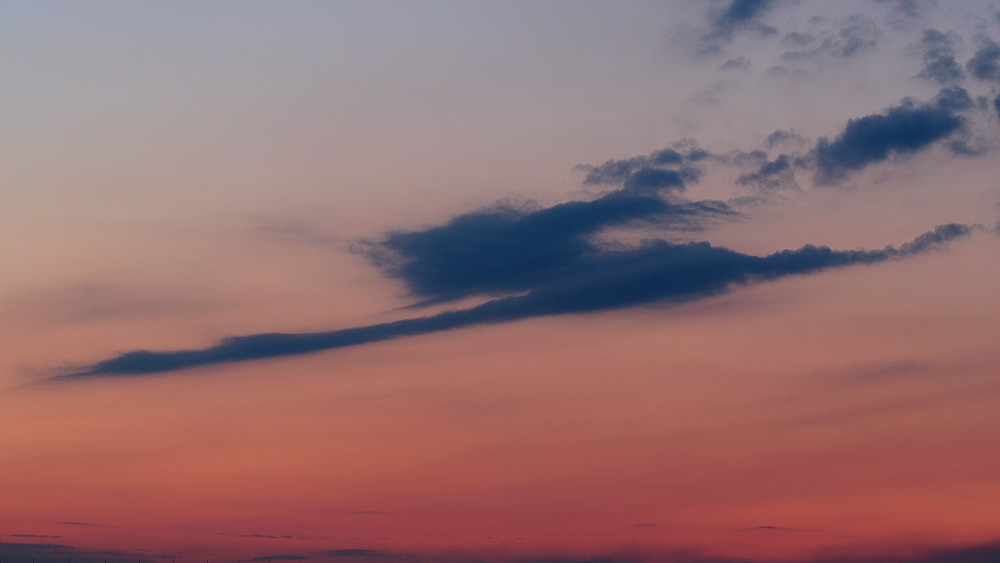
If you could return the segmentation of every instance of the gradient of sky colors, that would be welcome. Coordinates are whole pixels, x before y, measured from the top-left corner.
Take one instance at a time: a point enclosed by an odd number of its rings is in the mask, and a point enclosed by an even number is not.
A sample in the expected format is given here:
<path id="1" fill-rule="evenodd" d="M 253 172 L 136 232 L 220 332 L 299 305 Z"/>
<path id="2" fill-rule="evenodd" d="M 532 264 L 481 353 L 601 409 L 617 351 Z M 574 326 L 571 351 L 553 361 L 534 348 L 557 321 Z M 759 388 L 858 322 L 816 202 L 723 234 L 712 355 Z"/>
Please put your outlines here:
<path id="1" fill-rule="evenodd" d="M 9 2 L 0 6 L 0 58 L 3 74 L 0 192 L 0 555 L 4 562 L 120 558 L 161 560 L 775 562 L 865 561 L 954 562 L 1000 559 L 1000 233 L 1000 5 L 990 1 L 862 0 L 841 2 L 672 0 L 664 2 Z"/>

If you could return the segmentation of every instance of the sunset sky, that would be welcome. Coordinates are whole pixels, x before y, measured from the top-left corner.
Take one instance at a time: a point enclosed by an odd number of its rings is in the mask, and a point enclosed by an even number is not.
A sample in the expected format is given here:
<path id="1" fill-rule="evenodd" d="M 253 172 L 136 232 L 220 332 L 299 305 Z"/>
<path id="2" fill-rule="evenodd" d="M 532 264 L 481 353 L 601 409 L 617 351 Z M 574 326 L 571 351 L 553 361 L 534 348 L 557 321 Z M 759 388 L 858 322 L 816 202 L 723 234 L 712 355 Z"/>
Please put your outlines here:
<path id="1" fill-rule="evenodd" d="M 84 560 L 417 562 L 956 562 L 1000 559 L 1000 3 L 991 0 L 671 0 L 656 2 L 525 1 L 315 2 L 6 2 L 0 5 L 0 60 L 4 81 L 0 118 L 0 557 L 4 562 Z"/>

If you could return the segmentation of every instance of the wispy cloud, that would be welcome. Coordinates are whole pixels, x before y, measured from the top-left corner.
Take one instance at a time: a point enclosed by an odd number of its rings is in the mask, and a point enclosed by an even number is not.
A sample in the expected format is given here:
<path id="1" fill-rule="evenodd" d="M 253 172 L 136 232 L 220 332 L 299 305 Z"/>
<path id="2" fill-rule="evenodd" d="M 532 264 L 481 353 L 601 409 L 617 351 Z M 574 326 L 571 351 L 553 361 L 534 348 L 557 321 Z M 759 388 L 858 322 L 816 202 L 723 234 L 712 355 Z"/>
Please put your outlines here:
<path id="1" fill-rule="evenodd" d="M 785 37 L 785 43 L 793 48 L 785 52 L 781 58 L 788 60 L 802 60 L 822 58 L 850 58 L 875 47 L 881 35 L 881 31 L 873 20 L 859 14 L 855 14 L 849 17 L 832 30 L 823 30 L 819 38 L 811 34 L 798 33 L 794 32 Z"/>

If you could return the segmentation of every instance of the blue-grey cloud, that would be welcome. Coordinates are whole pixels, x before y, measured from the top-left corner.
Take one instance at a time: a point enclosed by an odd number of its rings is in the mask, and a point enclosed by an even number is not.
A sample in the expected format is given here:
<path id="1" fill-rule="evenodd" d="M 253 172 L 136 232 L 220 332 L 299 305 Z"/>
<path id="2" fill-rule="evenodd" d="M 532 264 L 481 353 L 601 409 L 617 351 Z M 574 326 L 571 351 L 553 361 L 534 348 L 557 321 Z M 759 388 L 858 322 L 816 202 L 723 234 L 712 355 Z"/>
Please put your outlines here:
<path id="1" fill-rule="evenodd" d="M 86 550 L 67 545 L 51 543 L 28 543 L 0 542 L 0 557 L 4 563 L 63 563 L 69 561 L 135 560 L 139 558 L 134 554 L 117 551 L 108 551 Z"/>
<path id="2" fill-rule="evenodd" d="M 935 81 L 941 84 L 950 84 L 958 82 L 965 78 L 965 74 L 961 66 L 955 59 L 954 42 L 953 36 L 937 30 L 929 29 L 924 31 L 920 46 L 923 50 L 923 60 L 924 66 L 918 76 Z"/>
<path id="3" fill-rule="evenodd" d="M 475 294 L 498 294 L 529 290 L 556 279 L 564 279 L 587 257 L 599 254 L 599 244 L 590 237 L 602 229 L 639 220 L 655 220 L 672 224 L 686 224 L 710 216 L 732 214 L 724 204 L 708 202 L 688 202 L 670 203 L 654 196 L 636 195 L 621 189 L 590 202 L 570 202 L 534 211 L 503 209 L 466 214 L 455 218 L 445 225 L 418 231 L 391 233 L 378 247 L 389 275 L 403 280 L 414 294 L 436 303 Z"/>
<path id="4" fill-rule="evenodd" d="M 74 379 L 98 376 L 154 374 L 210 365 L 308 353 L 478 325 L 507 322 L 541 316 L 596 312 L 651 303 L 678 303 L 720 294 L 735 286 L 763 282 L 791 275 L 812 273 L 832 268 L 881 262 L 916 254 L 970 232 L 970 226 L 952 224 L 941 226 L 897 248 L 890 246 L 880 250 L 833 250 L 827 247 L 810 245 L 765 256 L 753 256 L 703 242 L 679 244 L 661 240 L 647 241 L 635 248 L 617 249 L 595 248 L 576 254 L 574 259 L 562 261 L 558 268 L 533 277 L 529 289 L 522 293 L 493 299 L 474 307 L 391 322 L 327 332 L 303 333 L 269 333 L 232 337 L 205 349 L 170 351 L 139 350 L 125 353 L 93 365 L 59 375 L 56 379 Z M 432 271 L 440 266 L 450 271 L 451 265 L 433 261 L 411 271 L 420 273 L 402 280 L 413 285 L 421 284 L 421 291 L 433 295 L 442 290 L 448 295 L 454 284 L 445 281 L 441 286 L 426 283 L 441 278 Z M 463 231 L 468 223 L 492 218 L 472 215 L 450 223 L 446 227 Z M 493 268 L 490 246 L 479 249 L 486 268 Z M 469 269 L 478 266 L 473 251 L 467 255 Z M 527 288 L 516 274 L 510 287 Z"/>
<path id="5" fill-rule="evenodd" d="M 980 80 L 993 82 L 1000 81 L 1000 44 L 986 38 L 983 44 L 966 64 L 966 68 L 970 75 Z"/>
<path id="6" fill-rule="evenodd" d="M 772 160 L 765 161 L 755 172 L 742 175 L 737 178 L 737 184 L 744 185 L 753 185 L 764 192 L 771 191 L 784 187 L 797 187 L 793 166 L 793 158 L 788 155 L 783 154 Z"/>
<path id="7" fill-rule="evenodd" d="M 663 186 L 678 191 L 683 191 L 686 186 L 685 182 L 696 182 L 701 173 L 700 163 L 713 156 L 709 152 L 689 144 L 682 143 L 672 148 L 665 148 L 646 155 L 622 159 L 613 159 L 596 166 L 580 165 L 574 168 L 587 172 L 584 183 L 590 185 L 615 185 L 625 187 L 643 185 L 642 176 L 657 172 L 667 172 L 673 175 L 672 181 Z"/>
<path id="8" fill-rule="evenodd" d="M 961 112 L 975 108 L 975 103 L 966 89 L 955 86 L 943 88 L 933 100 L 933 104 L 940 109 L 955 112 Z"/>
<path id="9" fill-rule="evenodd" d="M 728 42 L 737 34 L 748 32 L 763 36 L 773 35 L 777 32 L 774 28 L 763 23 L 761 19 L 773 6 L 773 0 L 730 0 L 721 7 L 708 9 L 708 28 L 701 36 L 698 51 L 699 55 L 713 55 L 719 53 Z"/>
<path id="10" fill-rule="evenodd" d="M 774 29 L 762 23 L 760 19 L 773 4 L 773 0 L 732 0 L 724 8 L 709 15 L 712 37 L 729 38 L 737 31 L 746 30 L 751 30 L 767 34 L 775 33 Z"/>
<path id="11" fill-rule="evenodd" d="M 385 274 L 402 282 L 416 301 L 411 307 L 424 307 L 470 297 L 486 299 L 481 305 L 403 320 L 332 331 L 307 333 L 266 333 L 231 337 L 207 348 L 170 351 L 136 350 L 57 375 L 56 379 L 161 373 L 210 365 L 302 354 L 472 326 L 520 320 L 540 316 L 585 313 L 653 303 L 674 303 L 717 295 L 738 286 L 837 267 L 878 262 L 923 252 L 969 231 L 965 225 L 945 225 L 897 248 L 839 251 L 810 245 L 765 256 L 747 255 L 703 242 L 681 244 L 657 238 L 627 245 L 599 238 L 609 230 L 640 226 L 689 231 L 714 220 L 739 215 L 727 204 L 715 201 L 691 201 L 682 197 L 689 183 L 698 181 L 708 163 L 758 168 L 737 178 L 737 183 L 768 190 L 795 185 L 794 168 L 813 166 L 819 183 L 835 183 L 850 173 L 898 154 L 912 153 L 964 130 L 965 122 L 960 113 L 974 106 L 966 90 L 952 86 L 926 104 L 908 100 L 881 113 L 853 119 L 833 141 L 822 137 L 806 158 L 783 154 L 771 160 L 763 150 L 716 155 L 687 142 L 646 155 L 577 167 L 586 173 L 584 184 L 613 188 L 592 199 L 536 208 L 502 205 L 458 216 L 444 224 L 418 230 L 390 232 L 381 240 L 367 243 L 364 251 Z M 778 143 L 792 134 L 777 132 L 768 139 Z"/>
<path id="12" fill-rule="evenodd" d="M 834 139 L 821 138 L 814 150 L 815 164 L 817 168 L 815 179 L 819 184 L 832 184 L 843 180 L 850 173 L 887 159 L 894 155 L 903 155 L 917 152 L 938 141 L 965 130 L 966 122 L 960 112 L 971 107 L 973 101 L 962 88 L 951 88 L 945 90 L 931 103 L 918 103 L 909 99 L 880 113 L 850 120 L 843 131 Z"/>

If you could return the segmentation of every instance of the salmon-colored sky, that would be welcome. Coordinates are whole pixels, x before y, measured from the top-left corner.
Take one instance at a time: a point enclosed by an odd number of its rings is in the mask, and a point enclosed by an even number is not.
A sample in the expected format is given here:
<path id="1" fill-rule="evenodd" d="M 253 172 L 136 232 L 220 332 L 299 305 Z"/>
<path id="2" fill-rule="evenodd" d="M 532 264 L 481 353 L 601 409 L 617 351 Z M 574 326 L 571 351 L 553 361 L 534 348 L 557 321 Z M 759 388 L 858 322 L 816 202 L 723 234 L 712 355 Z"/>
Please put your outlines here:
<path id="1" fill-rule="evenodd" d="M 9 3 L 0 8 L 0 52 L 5 78 L 0 176 L 0 556 L 6 561 L 134 559 L 372 561 L 962 561 L 1000 555 L 1000 345 L 997 149 L 1000 143 L 1000 11 L 989 2 L 691 2 L 650 3 L 116 3 Z"/>

